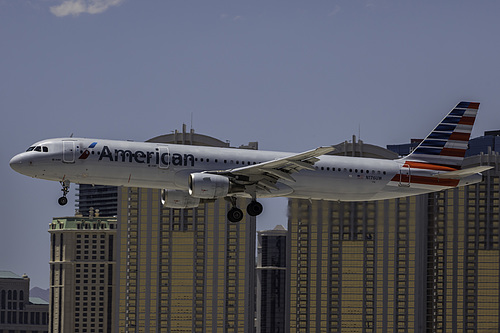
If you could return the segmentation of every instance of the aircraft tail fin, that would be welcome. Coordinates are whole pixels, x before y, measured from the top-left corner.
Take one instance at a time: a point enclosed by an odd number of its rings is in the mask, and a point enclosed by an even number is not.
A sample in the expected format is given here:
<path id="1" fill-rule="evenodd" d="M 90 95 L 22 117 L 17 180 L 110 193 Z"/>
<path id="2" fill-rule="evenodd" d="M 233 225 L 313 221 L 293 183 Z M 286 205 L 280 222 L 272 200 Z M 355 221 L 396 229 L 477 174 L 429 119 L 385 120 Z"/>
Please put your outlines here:
<path id="1" fill-rule="evenodd" d="M 454 168 L 455 169 L 460 169 L 467 149 L 472 129 L 477 113 L 479 107 L 479 103 L 462 101 L 455 106 L 447 115 L 421 143 L 407 156 L 402 159 L 405 161 L 414 161 L 427 163 Z"/>

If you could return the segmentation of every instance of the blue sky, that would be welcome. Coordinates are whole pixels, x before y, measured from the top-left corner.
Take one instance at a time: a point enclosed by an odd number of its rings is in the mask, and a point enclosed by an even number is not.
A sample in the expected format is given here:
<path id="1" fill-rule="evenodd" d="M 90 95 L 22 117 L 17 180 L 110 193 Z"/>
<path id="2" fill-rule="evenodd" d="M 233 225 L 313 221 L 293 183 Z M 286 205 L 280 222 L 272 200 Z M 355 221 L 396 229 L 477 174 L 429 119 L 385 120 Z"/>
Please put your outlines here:
<path id="1" fill-rule="evenodd" d="M 38 140 L 69 135 L 142 141 L 181 128 L 183 123 L 192 124 L 196 132 L 230 141 L 235 146 L 258 140 L 261 149 L 297 152 L 350 139 L 358 131 L 365 142 L 382 146 L 425 136 L 458 101 L 465 100 L 482 102 L 473 136 L 480 136 L 485 130 L 500 129 L 500 39 L 499 1 L 419 1 L 365 0 L 293 1 L 42 0 L 0 0 L 0 108 L 2 113 L 0 158 L 1 198 L 0 268 L 32 276 L 32 286 L 48 287 L 49 236 L 47 230 L 52 217 L 73 215 L 74 197 L 64 209 L 58 206 L 59 184 L 25 177 L 12 171 L 8 165 L 9 158 Z M 266 211 L 259 219 L 257 229 L 270 228 L 279 223 L 286 224 L 284 199 L 272 199 L 265 202 Z"/>

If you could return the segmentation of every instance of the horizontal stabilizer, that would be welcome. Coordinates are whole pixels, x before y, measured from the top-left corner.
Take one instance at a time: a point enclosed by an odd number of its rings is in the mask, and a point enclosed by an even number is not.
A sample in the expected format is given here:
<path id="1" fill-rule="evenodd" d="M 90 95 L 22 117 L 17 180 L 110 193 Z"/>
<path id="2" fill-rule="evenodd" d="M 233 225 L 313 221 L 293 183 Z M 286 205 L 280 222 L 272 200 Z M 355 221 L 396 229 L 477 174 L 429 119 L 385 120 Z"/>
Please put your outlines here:
<path id="1" fill-rule="evenodd" d="M 439 178 L 455 179 L 459 179 L 467 177 L 471 175 L 483 172 L 493 168 L 493 166 L 475 166 L 477 167 L 473 167 L 454 171 L 440 173 L 432 176 Z"/>

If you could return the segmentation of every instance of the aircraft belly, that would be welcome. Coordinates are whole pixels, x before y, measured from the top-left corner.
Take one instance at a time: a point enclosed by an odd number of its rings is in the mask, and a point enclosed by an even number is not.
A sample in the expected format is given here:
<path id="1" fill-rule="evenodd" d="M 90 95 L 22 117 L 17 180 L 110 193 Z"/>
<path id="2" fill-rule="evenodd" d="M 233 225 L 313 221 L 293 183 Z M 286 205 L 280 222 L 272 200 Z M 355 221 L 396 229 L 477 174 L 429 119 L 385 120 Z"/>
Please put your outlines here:
<path id="1" fill-rule="evenodd" d="M 313 177 L 309 177 L 303 179 L 297 178 L 297 182 L 291 185 L 294 189 L 294 193 L 290 197 L 324 200 L 345 201 L 361 201 L 372 200 L 384 187 L 387 182 L 386 180 L 374 180 L 368 179 L 364 176 L 350 175 L 346 177 L 328 177 L 320 174 Z"/>
<path id="2" fill-rule="evenodd" d="M 129 165 L 124 165 L 119 167 L 109 168 L 103 165 L 86 168 L 85 166 L 75 168 L 74 165 L 70 172 L 65 177 L 74 183 L 85 184 L 96 184 L 114 186 L 123 186 L 164 189 L 165 188 L 175 188 L 172 178 L 170 170 L 166 169 L 162 169 L 152 166 L 133 167 Z"/>

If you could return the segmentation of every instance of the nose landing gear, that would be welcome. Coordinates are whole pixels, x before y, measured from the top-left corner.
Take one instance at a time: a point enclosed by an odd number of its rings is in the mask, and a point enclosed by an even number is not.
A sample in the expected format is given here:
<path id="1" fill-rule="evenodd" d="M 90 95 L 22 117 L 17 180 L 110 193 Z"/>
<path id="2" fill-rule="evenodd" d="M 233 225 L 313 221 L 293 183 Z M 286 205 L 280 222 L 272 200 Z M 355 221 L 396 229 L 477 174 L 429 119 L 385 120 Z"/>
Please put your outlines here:
<path id="1" fill-rule="evenodd" d="M 68 200 L 66 196 L 69 191 L 70 181 L 66 180 L 62 181 L 60 183 L 62 187 L 61 191 L 63 192 L 63 196 L 61 196 L 58 200 L 59 205 L 63 206 L 67 204 Z"/>

